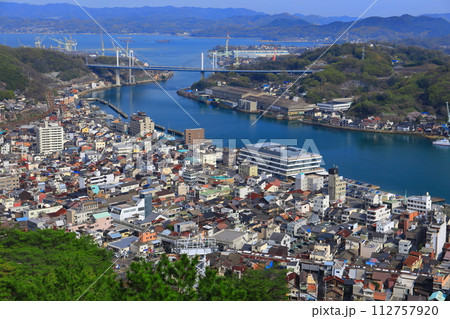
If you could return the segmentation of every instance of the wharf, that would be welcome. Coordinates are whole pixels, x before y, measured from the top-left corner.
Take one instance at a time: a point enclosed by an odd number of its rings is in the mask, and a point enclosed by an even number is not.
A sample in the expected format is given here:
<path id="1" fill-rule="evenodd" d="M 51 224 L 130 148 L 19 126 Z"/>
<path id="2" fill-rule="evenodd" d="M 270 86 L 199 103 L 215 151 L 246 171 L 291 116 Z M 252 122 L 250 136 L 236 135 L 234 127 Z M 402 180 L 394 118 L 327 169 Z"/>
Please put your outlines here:
<path id="1" fill-rule="evenodd" d="M 123 117 L 123 118 L 128 119 L 128 115 L 117 107 L 109 102 L 106 101 L 98 98 L 86 98 L 82 100 L 89 101 L 94 101 L 99 102 L 110 107 L 112 109 L 117 113 Z"/>
<path id="2" fill-rule="evenodd" d="M 157 124 L 153 125 L 156 127 L 154 128 L 164 132 L 166 128 L 164 126 Z"/>
<path id="3" fill-rule="evenodd" d="M 184 133 L 180 131 L 173 129 L 169 129 L 167 130 L 169 134 L 170 133 L 174 135 L 183 136 L 184 136 Z"/>

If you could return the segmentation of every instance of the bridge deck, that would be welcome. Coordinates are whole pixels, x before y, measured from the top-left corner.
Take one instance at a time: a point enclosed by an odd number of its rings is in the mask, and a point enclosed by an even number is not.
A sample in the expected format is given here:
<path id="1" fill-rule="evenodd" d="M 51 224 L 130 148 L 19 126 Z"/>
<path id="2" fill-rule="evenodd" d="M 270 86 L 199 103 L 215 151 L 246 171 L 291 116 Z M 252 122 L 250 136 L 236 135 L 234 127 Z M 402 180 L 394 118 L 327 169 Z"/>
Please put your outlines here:
<path id="1" fill-rule="evenodd" d="M 232 72 L 239 73 L 301 73 L 299 74 L 308 73 L 312 73 L 316 71 L 311 70 L 239 70 L 217 69 L 205 69 L 190 67 L 164 66 L 147 66 L 143 67 L 135 66 L 122 66 L 112 65 L 92 64 L 88 64 L 85 66 L 92 68 L 106 68 L 110 69 L 139 70 L 165 71 L 198 72 L 205 72 L 228 73 Z"/>

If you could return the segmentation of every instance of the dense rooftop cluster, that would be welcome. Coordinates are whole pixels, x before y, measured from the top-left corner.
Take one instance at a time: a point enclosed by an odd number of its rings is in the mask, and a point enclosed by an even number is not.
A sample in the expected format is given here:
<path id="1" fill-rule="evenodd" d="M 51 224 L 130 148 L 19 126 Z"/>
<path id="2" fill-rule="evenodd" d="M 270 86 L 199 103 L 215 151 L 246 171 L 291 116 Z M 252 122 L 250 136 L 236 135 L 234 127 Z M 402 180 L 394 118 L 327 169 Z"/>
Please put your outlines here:
<path id="1" fill-rule="evenodd" d="M 131 117 L 134 135 L 128 134 L 127 125 L 120 120 L 109 120 L 102 111 L 79 100 L 80 87 L 71 87 L 59 92 L 56 110 L 42 121 L 3 131 L 0 137 L 0 220 L 2 227 L 19 227 L 25 230 L 60 229 L 92 236 L 99 246 L 115 251 L 122 268 L 127 267 L 127 261 L 137 256 L 156 261 L 164 251 L 174 259 L 183 254 L 203 256 L 202 264 L 218 269 L 219 273 L 233 272 L 239 274 L 256 267 L 282 267 L 288 270 L 286 281 L 290 288 L 290 298 L 296 300 L 444 300 L 450 287 L 450 251 L 448 205 L 438 205 L 430 195 L 403 197 L 382 191 L 378 187 L 339 176 L 338 168 L 308 170 L 291 148 L 286 154 L 260 151 L 261 158 L 242 155 L 243 151 L 217 147 L 205 138 L 202 130 L 185 131 L 185 139 L 177 138 L 156 130 L 153 122 L 142 112 Z M 63 144 L 51 142 L 61 139 Z"/>

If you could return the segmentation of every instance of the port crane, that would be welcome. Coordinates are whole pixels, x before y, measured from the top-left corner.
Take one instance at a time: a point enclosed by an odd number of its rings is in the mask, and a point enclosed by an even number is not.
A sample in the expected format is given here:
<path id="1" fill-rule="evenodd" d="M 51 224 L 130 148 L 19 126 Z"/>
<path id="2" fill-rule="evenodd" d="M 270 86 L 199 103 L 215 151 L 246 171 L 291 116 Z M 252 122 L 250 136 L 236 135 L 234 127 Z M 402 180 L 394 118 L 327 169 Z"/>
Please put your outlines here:
<path id="1" fill-rule="evenodd" d="M 228 58 L 229 54 L 229 46 L 230 34 L 231 33 L 227 32 L 226 42 L 225 53 L 225 57 Z"/>
<path id="2" fill-rule="evenodd" d="M 58 48 L 69 52 L 72 51 L 76 51 L 77 41 L 75 40 L 70 36 L 69 39 L 66 37 L 64 37 L 64 41 L 54 38 L 49 38 L 52 40 L 58 43 Z"/>
<path id="3" fill-rule="evenodd" d="M 38 48 L 42 48 L 42 43 L 45 39 L 47 35 L 46 33 L 43 38 L 42 37 L 42 41 L 41 38 L 39 36 L 35 38 L 35 47 Z"/>

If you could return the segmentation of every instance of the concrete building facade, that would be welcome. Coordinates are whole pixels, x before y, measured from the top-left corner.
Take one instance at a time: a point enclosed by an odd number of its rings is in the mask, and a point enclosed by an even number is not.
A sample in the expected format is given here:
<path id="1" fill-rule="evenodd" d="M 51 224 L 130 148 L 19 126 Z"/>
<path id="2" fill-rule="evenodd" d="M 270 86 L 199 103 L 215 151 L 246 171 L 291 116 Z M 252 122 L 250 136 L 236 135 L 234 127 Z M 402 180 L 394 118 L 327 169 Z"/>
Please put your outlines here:
<path id="1" fill-rule="evenodd" d="M 43 126 L 37 128 L 37 142 L 38 152 L 43 154 L 47 154 L 55 152 L 62 151 L 64 146 L 64 132 L 63 128 L 56 123 L 51 123 L 45 122 Z"/>

